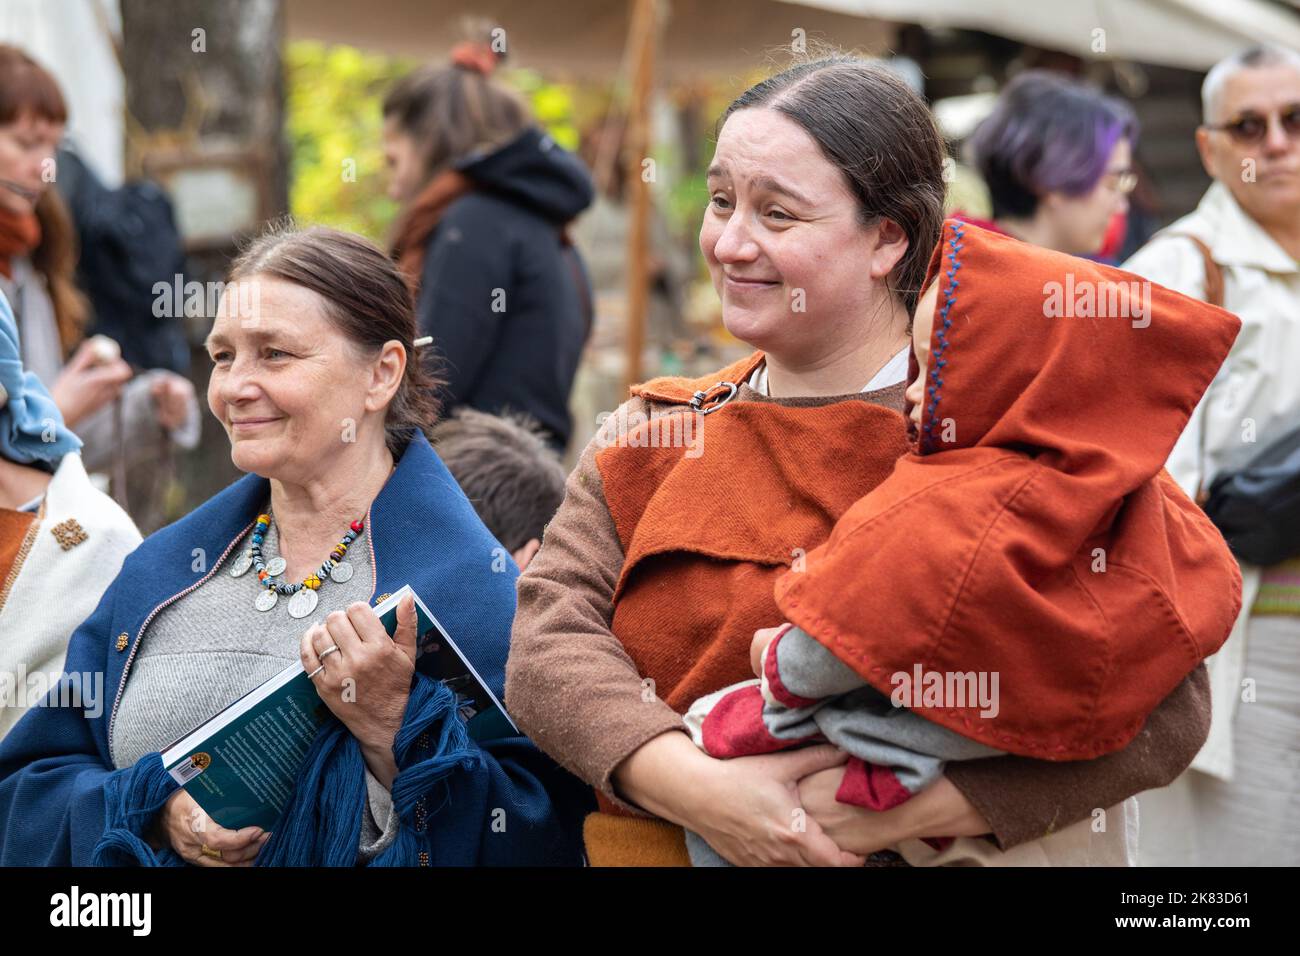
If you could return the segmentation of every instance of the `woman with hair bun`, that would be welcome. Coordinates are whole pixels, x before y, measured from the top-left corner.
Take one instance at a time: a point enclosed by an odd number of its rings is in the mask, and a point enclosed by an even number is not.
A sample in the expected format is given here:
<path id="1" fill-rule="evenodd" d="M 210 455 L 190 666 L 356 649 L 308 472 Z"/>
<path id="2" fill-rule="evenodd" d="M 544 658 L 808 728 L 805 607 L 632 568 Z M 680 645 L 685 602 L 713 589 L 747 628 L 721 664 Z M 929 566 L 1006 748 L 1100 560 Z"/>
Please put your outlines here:
<path id="1" fill-rule="evenodd" d="M 528 414 L 541 425 L 550 444 L 562 452 L 570 437 L 569 395 L 591 324 L 591 293 L 585 267 L 567 235 L 567 225 L 593 201 L 594 191 L 587 169 L 532 121 L 526 103 L 491 78 L 504 53 L 504 31 L 482 28 L 478 38 L 454 46 L 449 66 L 416 70 L 396 83 L 383 102 L 385 153 L 390 172 L 389 195 L 403 205 L 390 251 L 416 294 L 420 334 L 431 335 L 445 368 L 447 409 L 465 405 L 493 414 L 509 410 Z"/>
<path id="2" fill-rule="evenodd" d="M 1206 670 L 1201 664 L 1163 699 L 1131 745 L 1096 759 L 1059 763 L 1013 755 L 953 762 L 931 785 L 891 810 L 868 810 L 838 799 L 848 754 L 824 745 L 721 761 L 695 748 L 682 717 L 695 699 L 754 675 L 750 652 L 756 631 L 782 620 L 773 587 L 787 573 L 796 578 L 850 507 L 885 479 L 907 447 L 906 390 L 912 353 L 908 331 L 943 224 L 943 144 L 924 101 L 880 64 L 838 54 L 799 63 L 743 92 L 723 114 L 708 175 L 708 203 L 698 239 L 730 332 L 757 351 L 702 379 L 659 378 L 638 386 L 583 452 L 537 555 L 522 576 L 507 675 L 507 708 L 538 746 L 597 789 L 600 809 L 584 823 L 588 857 L 593 865 L 688 865 L 685 827 L 730 863 L 749 865 L 906 865 L 893 847 L 910 838 L 978 836 L 1000 851 L 1025 846 L 1072 832 L 1086 847 L 1095 809 L 1129 807 L 1109 815 L 1109 844 L 1131 857 L 1131 795 L 1171 781 L 1191 761 L 1209 729 Z"/>
<path id="3" fill-rule="evenodd" d="M 92 614 L 71 635 L 64 675 L 45 706 L 32 708 L 0 745 L 0 865 L 375 865 L 578 864 L 581 858 L 572 814 L 584 805 L 580 789 L 569 813 L 550 794 L 578 788 L 521 735 L 479 742 L 469 737 L 454 693 L 434 671 L 435 655 L 418 653 L 412 601 L 399 606 L 393 640 L 369 608 L 408 583 L 445 626 L 485 684 L 501 698 L 517 572 L 430 446 L 425 434 L 436 413 L 429 377 L 412 353 L 416 331 L 408 288 L 387 255 L 360 237 L 319 227 L 302 232 L 274 231 L 254 242 L 236 261 L 206 346 L 213 363 L 207 404 L 230 438 L 232 462 L 246 475 L 184 518 L 147 538 L 125 563 Z M 210 819 L 163 767 L 160 750 L 296 661 L 301 661 L 329 713 L 315 736 L 279 819 L 271 830 L 223 828 Z M 55 703 L 78 676 L 103 684 L 101 708 Z"/>

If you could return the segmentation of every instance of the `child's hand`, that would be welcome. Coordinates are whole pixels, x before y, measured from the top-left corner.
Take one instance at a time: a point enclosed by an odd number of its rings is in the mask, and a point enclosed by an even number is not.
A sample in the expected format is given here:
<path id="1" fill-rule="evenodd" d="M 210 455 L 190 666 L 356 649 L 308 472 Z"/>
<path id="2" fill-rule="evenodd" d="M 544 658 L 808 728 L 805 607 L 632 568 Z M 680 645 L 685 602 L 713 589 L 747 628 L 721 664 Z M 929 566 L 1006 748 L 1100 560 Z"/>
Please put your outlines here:
<path id="1" fill-rule="evenodd" d="M 762 677 L 763 660 L 767 646 L 779 635 L 792 626 L 788 623 L 784 623 L 775 627 L 760 629 L 755 632 L 751 644 L 750 653 L 752 670 L 756 677 Z"/>

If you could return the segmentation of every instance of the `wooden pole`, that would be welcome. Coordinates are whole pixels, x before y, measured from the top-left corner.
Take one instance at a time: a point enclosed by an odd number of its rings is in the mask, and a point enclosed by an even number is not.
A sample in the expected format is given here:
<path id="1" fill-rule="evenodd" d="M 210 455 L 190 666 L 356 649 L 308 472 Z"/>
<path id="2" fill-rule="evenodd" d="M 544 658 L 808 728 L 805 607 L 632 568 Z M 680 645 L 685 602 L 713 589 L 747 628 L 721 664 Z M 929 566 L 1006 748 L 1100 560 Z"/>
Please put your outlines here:
<path id="1" fill-rule="evenodd" d="M 632 79 L 624 160 L 627 172 L 626 178 L 631 214 L 627 239 L 627 310 L 625 384 L 629 387 L 642 381 L 642 364 L 648 296 L 648 237 L 651 206 L 651 188 L 643 164 L 650 154 L 650 106 L 656 26 L 656 0 L 632 0 L 630 35 L 630 48 L 632 52 Z"/>

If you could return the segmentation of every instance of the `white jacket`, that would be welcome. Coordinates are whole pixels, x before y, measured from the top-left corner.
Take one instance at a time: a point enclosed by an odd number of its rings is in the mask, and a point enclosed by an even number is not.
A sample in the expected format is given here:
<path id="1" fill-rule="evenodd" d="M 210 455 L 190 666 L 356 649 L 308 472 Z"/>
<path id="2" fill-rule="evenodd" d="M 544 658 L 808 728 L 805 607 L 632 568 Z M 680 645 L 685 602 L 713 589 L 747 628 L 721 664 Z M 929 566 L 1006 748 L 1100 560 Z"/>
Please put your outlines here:
<path id="1" fill-rule="evenodd" d="M 68 642 L 75 629 L 91 614 L 127 556 L 142 540 L 132 520 L 112 499 L 95 489 L 88 477 L 79 454 L 64 455 L 46 490 L 42 506 L 6 579 L 0 583 L 0 740 L 19 720 L 42 689 L 53 685 L 62 672 Z M 57 526 L 69 547 L 65 548 L 53 531 Z M 113 702 L 100 699 L 106 709 Z M 83 534 L 84 540 L 71 543 Z"/>
<path id="2" fill-rule="evenodd" d="M 1226 187 L 1215 181 L 1194 211 L 1163 230 L 1124 264 L 1124 268 L 1191 296 L 1205 299 L 1205 260 L 1193 242 L 1172 233 L 1193 234 L 1207 245 L 1224 278 L 1224 307 L 1241 318 L 1242 328 L 1230 354 L 1195 411 L 1166 464 L 1171 475 L 1190 496 L 1210 484 L 1218 473 L 1245 465 L 1270 443 L 1300 421 L 1300 265 L 1242 210 Z M 1213 711 L 1210 735 L 1191 767 L 1227 780 L 1233 777 L 1232 723 L 1240 697 L 1251 609 L 1259 589 L 1260 568 L 1243 564 L 1243 611 L 1224 647 L 1208 661 Z"/>

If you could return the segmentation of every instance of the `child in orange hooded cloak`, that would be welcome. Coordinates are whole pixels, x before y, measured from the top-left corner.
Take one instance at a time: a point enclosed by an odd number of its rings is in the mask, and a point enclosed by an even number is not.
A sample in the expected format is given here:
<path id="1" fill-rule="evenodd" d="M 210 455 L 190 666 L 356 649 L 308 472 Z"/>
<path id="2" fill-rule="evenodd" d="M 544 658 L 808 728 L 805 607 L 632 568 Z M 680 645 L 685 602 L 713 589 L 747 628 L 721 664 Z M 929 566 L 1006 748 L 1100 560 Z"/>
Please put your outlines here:
<path id="1" fill-rule="evenodd" d="M 1047 760 L 1090 760 L 1128 745 L 1159 702 L 1226 639 L 1241 604 L 1241 574 L 1217 530 L 1163 470 L 1163 464 L 1197 402 L 1222 364 L 1241 324 L 1234 315 L 1126 273 L 949 219 L 936 248 L 913 324 L 913 365 L 908 397 L 914 444 L 888 478 L 841 516 L 828 540 L 776 583 L 776 602 L 792 624 L 756 634 L 752 655 L 758 677 L 697 700 L 684 719 L 696 743 L 717 757 L 739 756 L 827 740 L 851 754 L 837 800 L 883 811 L 909 798 L 942 773 L 944 761 L 1011 753 Z M 997 861 L 998 852 L 982 841 L 937 839 L 903 852 L 912 864 Z M 687 833 L 695 864 L 723 863 L 698 836 Z"/>

